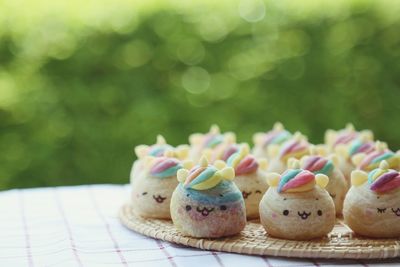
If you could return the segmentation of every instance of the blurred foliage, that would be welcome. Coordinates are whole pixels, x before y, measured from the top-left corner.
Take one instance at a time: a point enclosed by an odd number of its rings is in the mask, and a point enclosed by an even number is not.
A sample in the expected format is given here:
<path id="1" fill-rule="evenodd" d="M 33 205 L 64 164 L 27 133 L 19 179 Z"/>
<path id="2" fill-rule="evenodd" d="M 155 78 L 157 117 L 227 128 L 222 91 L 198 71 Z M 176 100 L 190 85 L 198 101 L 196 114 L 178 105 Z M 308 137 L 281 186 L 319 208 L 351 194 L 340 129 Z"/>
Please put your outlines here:
<path id="1" fill-rule="evenodd" d="M 308 135 L 312 142 L 321 142 L 326 128 L 342 128 L 349 120 L 358 128 L 371 128 L 379 139 L 386 140 L 394 150 L 400 146 L 400 127 L 397 120 L 400 108 L 400 1 L 394 1 L 216 1 L 40 1 L 0 0 L 0 188 L 115 182 L 120 183 L 127 182 L 129 170 L 134 158 L 133 147 L 141 143 L 154 143 L 156 134 L 162 133 L 171 144 L 185 143 L 190 132 L 206 132 L 210 124 L 217 123 L 222 129 L 236 131 L 240 141 L 250 141 L 253 132 L 268 130 L 277 119 L 292 131 L 299 130 Z"/>

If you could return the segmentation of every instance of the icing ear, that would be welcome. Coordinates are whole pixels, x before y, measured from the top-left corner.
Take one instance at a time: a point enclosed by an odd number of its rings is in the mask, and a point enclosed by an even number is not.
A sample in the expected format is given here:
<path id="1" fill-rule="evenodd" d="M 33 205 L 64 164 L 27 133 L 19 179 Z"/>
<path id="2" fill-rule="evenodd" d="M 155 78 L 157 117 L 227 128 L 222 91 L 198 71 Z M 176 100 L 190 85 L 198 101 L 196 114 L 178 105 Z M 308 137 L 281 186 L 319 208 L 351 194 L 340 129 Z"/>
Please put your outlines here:
<path id="1" fill-rule="evenodd" d="M 351 158 L 352 163 L 356 166 L 359 166 L 364 158 L 366 157 L 366 154 L 364 153 L 358 153 Z"/>
<path id="2" fill-rule="evenodd" d="M 306 140 L 306 137 L 298 131 L 294 133 L 293 138 L 294 140 L 299 141 Z"/>
<path id="3" fill-rule="evenodd" d="M 233 168 L 231 167 L 225 167 L 225 168 L 219 171 L 218 171 L 222 177 L 226 179 L 226 180 L 230 180 L 234 179 L 235 175 L 235 172 Z"/>
<path id="4" fill-rule="evenodd" d="M 309 154 L 312 155 L 318 155 L 318 153 L 317 149 L 315 145 L 310 145 L 309 148 Z"/>
<path id="5" fill-rule="evenodd" d="M 198 133 L 194 133 L 189 136 L 189 141 L 190 145 L 194 146 L 199 145 L 200 145 L 203 139 L 203 134 Z"/>
<path id="6" fill-rule="evenodd" d="M 293 158 L 289 158 L 287 162 L 287 165 L 289 169 L 299 169 L 300 167 L 300 161 L 298 159 L 291 157 Z"/>
<path id="7" fill-rule="evenodd" d="M 346 130 L 353 132 L 355 131 L 355 128 L 353 124 L 351 123 L 347 123 L 345 127 Z"/>
<path id="8" fill-rule="evenodd" d="M 193 161 L 191 160 L 184 160 L 183 162 L 182 160 L 182 165 L 184 169 L 188 169 L 188 170 L 192 168 L 194 165 Z"/>
<path id="9" fill-rule="evenodd" d="M 335 146 L 334 150 L 336 154 L 340 157 L 347 159 L 349 156 L 348 149 L 346 145 L 340 144 L 336 146 Z"/>
<path id="10" fill-rule="evenodd" d="M 199 165 L 202 167 L 207 167 L 209 163 L 208 162 L 207 158 L 204 156 L 202 156 L 199 162 Z"/>
<path id="11" fill-rule="evenodd" d="M 323 156 L 327 156 L 328 154 L 328 149 L 326 145 L 320 144 L 318 145 L 316 145 L 314 146 L 316 150 L 317 154 L 318 155 Z"/>
<path id="12" fill-rule="evenodd" d="M 186 169 L 179 169 L 177 172 L 177 180 L 182 183 L 184 183 L 189 174 L 189 171 Z"/>
<path id="13" fill-rule="evenodd" d="M 144 145 L 138 145 L 140 146 L 136 146 L 134 150 L 135 150 L 135 153 L 138 159 L 144 158 L 147 154 L 149 147 L 150 146 Z"/>
<path id="14" fill-rule="evenodd" d="M 187 145 L 180 145 L 175 149 L 175 154 L 178 156 L 176 157 L 182 160 L 188 158 L 190 147 Z"/>
<path id="15" fill-rule="evenodd" d="M 163 156 L 168 157 L 175 157 L 175 152 L 172 150 L 168 150 L 164 151 L 164 152 Z"/>
<path id="16" fill-rule="evenodd" d="M 300 164 L 301 166 L 305 166 L 306 161 L 310 158 L 309 157 L 308 155 L 304 156 L 300 159 Z M 288 163 L 289 165 L 289 162 Z"/>
<path id="17" fill-rule="evenodd" d="M 224 161 L 220 160 L 216 160 L 213 165 L 218 169 L 221 170 L 226 167 L 226 163 Z"/>
<path id="18" fill-rule="evenodd" d="M 333 129 L 328 129 L 327 131 L 326 129 L 325 136 L 325 144 L 331 145 L 332 144 L 333 144 L 337 134 L 336 131 L 332 130 Z"/>
<path id="19" fill-rule="evenodd" d="M 338 168 L 339 166 L 339 158 L 336 154 L 332 154 L 328 156 L 328 159 L 330 159 L 335 167 Z"/>
<path id="20" fill-rule="evenodd" d="M 156 144 L 161 145 L 162 145 L 166 144 L 166 140 L 165 139 L 162 135 L 157 135 Z"/>
<path id="21" fill-rule="evenodd" d="M 387 143 L 383 142 L 378 140 L 378 141 L 375 142 L 375 149 L 378 151 L 383 151 L 388 148 Z"/>
<path id="22" fill-rule="evenodd" d="M 250 148 L 248 144 L 247 143 L 243 143 L 240 148 L 239 153 L 244 156 L 249 154 L 250 152 Z"/>
<path id="23" fill-rule="evenodd" d="M 373 141 L 373 135 L 372 131 L 368 130 L 365 130 L 361 131 L 359 135 L 359 139 L 364 143 L 368 141 Z"/>
<path id="24" fill-rule="evenodd" d="M 265 133 L 258 132 L 253 135 L 253 142 L 255 146 L 262 146 L 262 145 L 264 141 L 264 139 Z"/>
<path id="25" fill-rule="evenodd" d="M 270 144 L 272 145 L 269 145 L 267 149 L 267 153 L 269 157 L 270 158 L 274 158 L 278 156 L 279 152 L 279 145 L 274 144 Z"/>
<path id="26" fill-rule="evenodd" d="M 268 162 L 267 159 L 263 158 L 259 158 L 258 160 L 257 158 L 258 165 L 259 163 L 259 168 L 264 171 L 266 171 L 268 166 Z"/>
<path id="27" fill-rule="evenodd" d="M 207 148 L 203 150 L 202 155 L 207 158 L 207 159 L 210 163 L 211 160 L 212 162 L 213 150 L 209 148 Z"/>
<path id="28" fill-rule="evenodd" d="M 327 176 L 323 174 L 316 174 L 315 176 L 316 184 L 322 188 L 324 188 L 328 185 L 329 181 L 329 180 L 328 176 Z"/>
<path id="29" fill-rule="evenodd" d="M 368 174 L 366 172 L 359 170 L 353 170 L 351 174 L 351 184 L 354 186 L 359 186 L 363 184 L 367 181 L 368 177 Z"/>
<path id="30" fill-rule="evenodd" d="M 266 176 L 267 184 L 271 187 L 277 187 L 279 183 L 280 179 L 280 175 L 277 173 L 267 173 Z"/>
<path id="31" fill-rule="evenodd" d="M 210 133 L 214 134 L 218 134 L 220 133 L 220 129 L 218 125 L 216 124 L 212 124 L 214 125 L 211 125 L 209 132 Z"/>
<path id="32" fill-rule="evenodd" d="M 224 135 L 224 143 L 227 144 L 232 144 L 236 142 L 236 137 L 235 133 L 231 132 L 226 132 Z"/>
<path id="33" fill-rule="evenodd" d="M 284 127 L 282 123 L 280 122 L 275 122 L 273 126 L 273 130 L 277 131 L 281 131 L 284 130 Z"/>
<path id="34" fill-rule="evenodd" d="M 383 170 L 385 170 L 389 169 L 389 165 L 387 161 L 386 160 L 382 160 L 379 165 L 379 168 Z"/>

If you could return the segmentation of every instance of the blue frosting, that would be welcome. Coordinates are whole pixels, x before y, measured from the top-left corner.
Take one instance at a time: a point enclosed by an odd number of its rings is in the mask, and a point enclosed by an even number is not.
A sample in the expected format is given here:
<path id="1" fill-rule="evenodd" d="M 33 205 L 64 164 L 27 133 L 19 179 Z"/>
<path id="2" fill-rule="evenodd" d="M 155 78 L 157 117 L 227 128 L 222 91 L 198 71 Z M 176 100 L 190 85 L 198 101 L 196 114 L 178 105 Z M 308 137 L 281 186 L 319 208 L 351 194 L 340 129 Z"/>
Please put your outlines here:
<path id="1" fill-rule="evenodd" d="M 189 188 L 185 188 L 181 182 L 178 186 L 179 190 L 183 191 L 182 194 L 189 195 L 188 197 L 202 204 L 217 205 L 235 202 L 239 200 L 244 200 L 240 191 L 234 183 L 230 181 L 222 181 L 216 186 L 211 189 L 205 190 L 197 190 Z"/>

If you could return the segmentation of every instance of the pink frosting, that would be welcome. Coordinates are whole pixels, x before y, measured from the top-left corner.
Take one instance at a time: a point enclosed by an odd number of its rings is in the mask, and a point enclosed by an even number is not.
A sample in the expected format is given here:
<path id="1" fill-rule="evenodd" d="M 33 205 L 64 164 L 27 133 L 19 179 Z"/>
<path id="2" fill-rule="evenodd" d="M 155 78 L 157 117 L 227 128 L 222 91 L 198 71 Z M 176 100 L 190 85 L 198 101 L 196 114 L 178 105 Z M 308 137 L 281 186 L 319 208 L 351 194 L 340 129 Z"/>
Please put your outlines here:
<path id="1" fill-rule="evenodd" d="M 285 184 L 282 189 L 283 192 L 293 188 L 297 188 L 306 184 L 314 180 L 315 179 L 315 175 L 311 172 L 306 170 L 304 170 L 298 174 L 292 179 Z"/>
<path id="2" fill-rule="evenodd" d="M 251 155 L 247 155 L 246 157 L 242 159 L 235 169 L 235 173 L 236 175 L 240 175 L 250 173 L 257 171 L 259 165 L 258 164 L 255 158 Z"/>
<path id="3" fill-rule="evenodd" d="M 387 192 L 400 187 L 400 174 L 396 171 L 391 171 L 386 173 L 385 173 L 379 177 L 371 184 L 370 189 L 376 192 L 381 193 Z"/>

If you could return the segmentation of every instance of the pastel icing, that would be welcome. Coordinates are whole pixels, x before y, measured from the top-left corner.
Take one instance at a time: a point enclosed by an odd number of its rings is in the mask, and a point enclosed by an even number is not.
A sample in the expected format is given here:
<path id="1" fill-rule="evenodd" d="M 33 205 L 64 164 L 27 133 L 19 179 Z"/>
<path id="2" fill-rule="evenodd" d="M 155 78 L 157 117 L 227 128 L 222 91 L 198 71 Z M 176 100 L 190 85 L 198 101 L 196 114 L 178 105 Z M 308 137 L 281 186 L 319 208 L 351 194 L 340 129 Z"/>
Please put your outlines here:
<path id="1" fill-rule="evenodd" d="M 224 136 L 221 134 L 209 133 L 204 136 L 203 144 L 203 148 L 214 148 L 218 145 L 222 143 L 224 140 Z"/>
<path id="2" fill-rule="evenodd" d="M 278 144 L 278 145 L 283 143 L 290 139 L 292 136 L 292 135 L 289 131 L 282 129 L 275 129 L 265 134 L 264 138 L 263 146 L 265 147 L 272 144 Z"/>
<path id="3" fill-rule="evenodd" d="M 229 157 L 227 161 L 227 165 L 233 167 L 235 170 L 236 177 L 238 175 L 252 173 L 256 172 L 259 166 L 254 156 L 250 155 L 246 155 L 242 153 L 238 152 L 236 152 Z"/>
<path id="4" fill-rule="evenodd" d="M 227 144 L 229 145 L 225 145 L 219 146 L 212 151 L 212 155 L 211 156 L 213 161 L 220 159 L 220 160 L 227 161 L 228 158 L 233 154 L 239 151 L 239 146 L 236 144 Z"/>
<path id="5" fill-rule="evenodd" d="M 315 174 L 322 174 L 329 175 L 333 169 L 333 162 L 330 160 L 320 156 L 311 156 L 305 161 L 304 165 L 304 169 L 312 172 Z"/>
<path id="6" fill-rule="evenodd" d="M 289 169 L 283 173 L 280 179 L 277 190 L 279 193 L 286 192 L 303 192 L 307 191 L 312 190 L 315 184 L 315 175 L 311 172 L 307 170 L 297 169 Z"/>
<path id="7" fill-rule="evenodd" d="M 164 178 L 174 176 L 176 175 L 178 170 L 182 168 L 182 163 L 181 165 L 180 161 L 175 158 L 164 157 L 160 157 L 160 158 L 155 159 L 155 163 L 153 165 L 150 170 L 150 174 L 153 176 L 160 178 Z"/>
<path id="8" fill-rule="evenodd" d="M 396 161 L 396 154 L 393 152 L 389 150 L 385 150 L 381 151 L 379 150 L 368 154 L 365 157 L 361 162 L 359 166 L 360 169 L 366 170 L 370 170 L 374 169 L 378 167 L 380 162 L 384 160 L 385 160 L 389 163 L 389 167 L 393 161 Z"/>
<path id="9" fill-rule="evenodd" d="M 347 130 L 346 128 L 346 130 L 339 132 L 333 145 L 334 146 L 341 144 L 348 144 L 359 136 L 360 135 L 356 132 L 352 130 Z"/>
<path id="10" fill-rule="evenodd" d="M 198 190 L 204 190 L 212 188 L 219 184 L 223 178 L 221 176 L 218 172 L 218 170 L 215 166 L 211 165 L 206 166 L 206 167 L 200 165 L 194 167 L 190 170 L 189 174 L 184 183 L 185 188 L 190 188 Z"/>
<path id="11" fill-rule="evenodd" d="M 400 173 L 394 170 L 377 168 L 369 173 L 368 176 L 368 181 L 371 190 L 377 193 L 384 193 L 400 188 Z"/>
<path id="12" fill-rule="evenodd" d="M 284 143 L 281 149 L 280 148 L 279 158 L 283 160 L 286 160 L 291 157 L 298 158 L 308 153 L 308 150 L 309 146 L 307 142 L 303 140 L 292 139 Z"/>
<path id="13" fill-rule="evenodd" d="M 363 140 L 357 139 L 350 144 L 348 151 L 348 153 L 350 157 L 358 153 L 363 153 L 367 154 L 373 152 L 375 149 L 375 145 L 373 141 L 365 142 L 361 141 Z"/>
<path id="14" fill-rule="evenodd" d="M 189 187 L 189 188 L 184 185 L 180 183 L 178 186 L 179 190 L 185 191 L 183 192 L 188 195 L 194 200 L 204 205 L 218 205 L 232 202 L 240 200 L 242 196 L 241 192 L 237 189 L 233 188 L 234 184 L 230 181 L 223 180 L 214 187 L 209 189 L 206 194 L 204 191 L 194 189 Z"/>
<path id="15" fill-rule="evenodd" d="M 167 144 L 157 144 L 150 146 L 150 147 L 147 154 L 150 156 L 159 157 L 163 156 L 165 152 L 165 151 L 172 150 L 173 148 L 173 147 Z"/>

